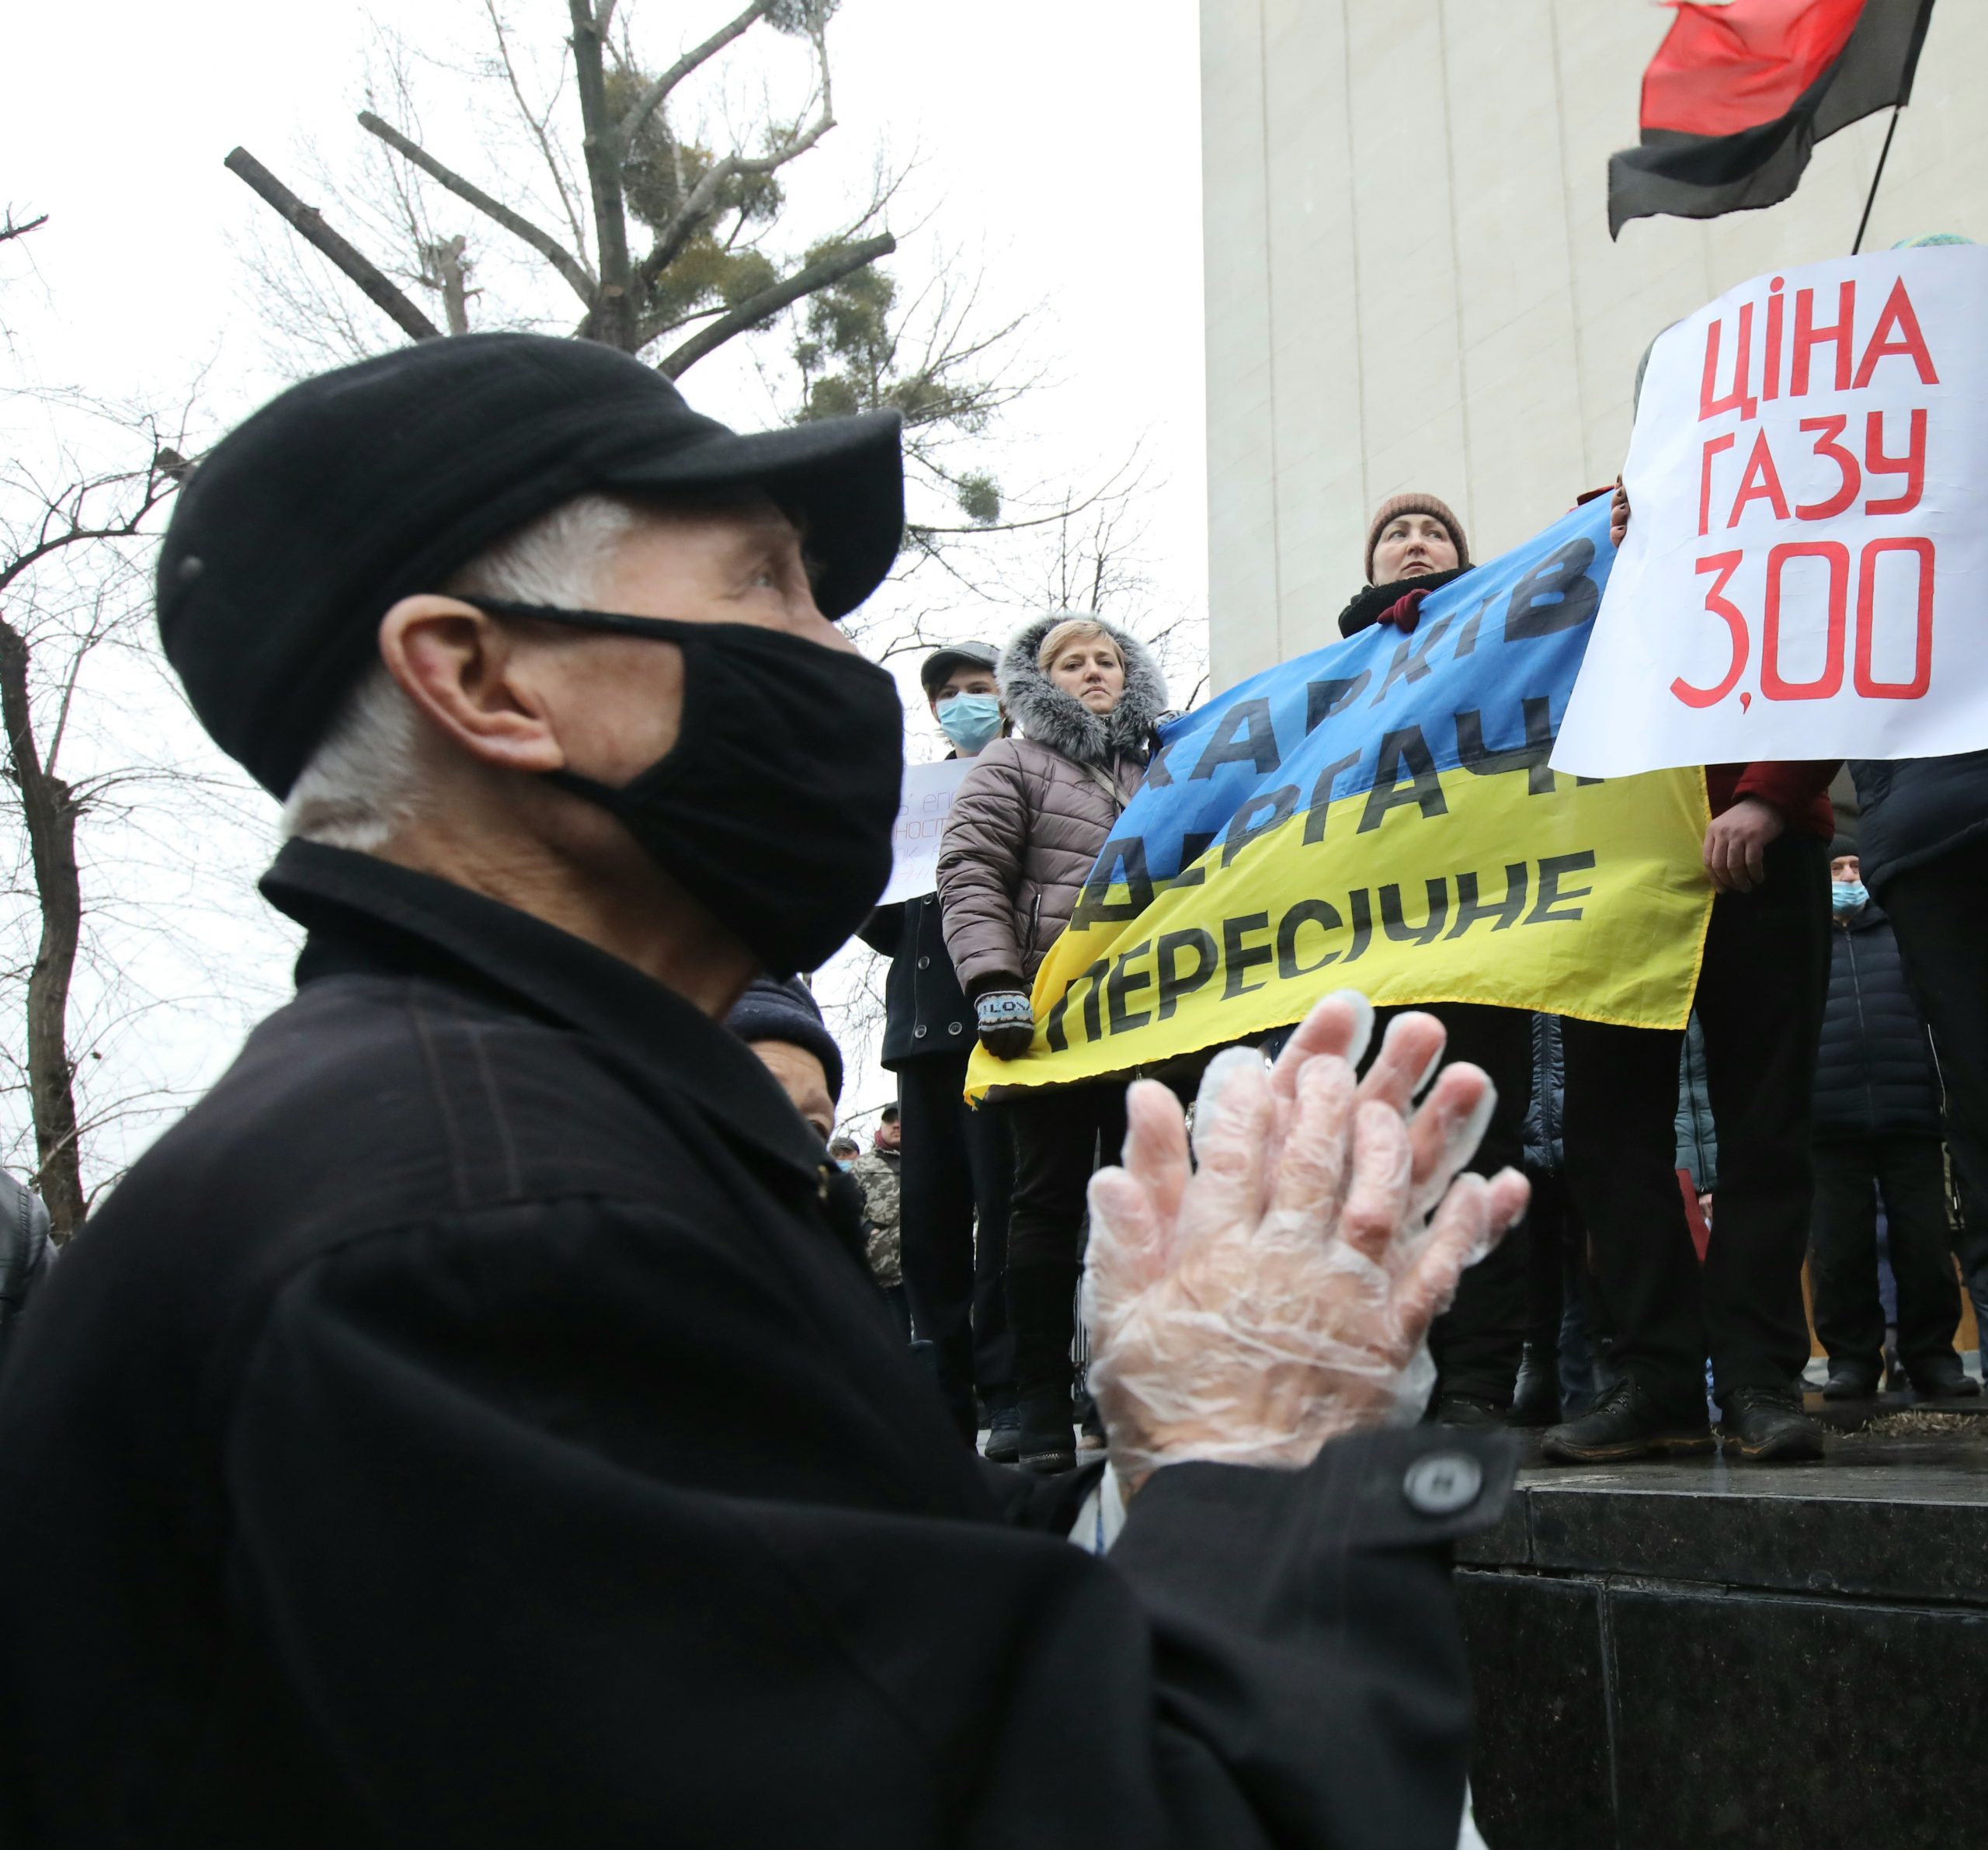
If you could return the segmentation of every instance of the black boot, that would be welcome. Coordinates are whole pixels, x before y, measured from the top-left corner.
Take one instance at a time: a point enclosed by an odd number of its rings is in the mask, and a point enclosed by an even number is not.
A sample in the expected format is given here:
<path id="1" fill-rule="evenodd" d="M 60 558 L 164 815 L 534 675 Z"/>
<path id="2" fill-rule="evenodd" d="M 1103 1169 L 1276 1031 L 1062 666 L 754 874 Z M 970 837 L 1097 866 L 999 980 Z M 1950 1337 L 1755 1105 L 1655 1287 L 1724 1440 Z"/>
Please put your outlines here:
<path id="1" fill-rule="evenodd" d="M 1073 1376 L 1071 1349 L 1074 1333 L 1074 1296 L 1079 1268 L 1073 1262 L 1009 1268 L 1005 1281 L 1011 1330 L 1013 1337 L 1020 1427 L 1017 1461 L 1023 1469 L 1046 1475 L 1075 1468 L 1075 1443 L 1071 1393 Z"/>
<path id="2" fill-rule="evenodd" d="M 1562 1416 L 1556 1356 L 1551 1348 L 1527 1341 L 1524 1346 L 1521 1367 L 1514 1387 L 1513 1400 L 1506 1419 L 1514 1427 L 1549 1427 L 1559 1424 Z"/>
<path id="3" fill-rule="evenodd" d="M 1650 1455 L 1710 1452 L 1714 1444 L 1702 1397 L 1687 1389 L 1673 1400 L 1661 1400 L 1632 1376 L 1625 1375 L 1600 1396 L 1587 1414 L 1548 1430 L 1541 1441 L 1541 1457 L 1559 1464 L 1616 1461 Z"/>
<path id="4" fill-rule="evenodd" d="M 1487 1429 L 1503 1428 L 1508 1422 L 1508 1414 L 1488 1397 L 1460 1393 L 1441 1393 L 1432 1413 L 1428 1416 L 1433 1423 L 1457 1427 Z"/>
<path id="5" fill-rule="evenodd" d="M 1010 1465 L 1017 1461 L 1020 1442 L 1020 1415 L 1012 1390 L 989 1398 L 987 1405 L 989 1433 L 983 1455 L 992 1461 Z"/>
<path id="6" fill-rule="evenodd" d="M 1755 1462 L 1819 1460 L 1823 1456 L 1823 1435 L 1819 1424 L 1805 1412 L 1795 1389 L 1764 1387 L 1740 1387 L 1720 1394 L 1722 1448 Z"/>
<path id="7" fill-rule="evenodd" d="M 1975 1396 L 1981 1391 L 1978 1384 L 1967 1375 L 1959 1354 L 1949 1351 L 1907 1359 L 1903 1366 L 1915 1393 L 1920 1399 L 1952 1399 Z"/>
<path id="8" fill-rule="evenodd" d="M 1825 1400 L 1835 1401 L 1871 1399 L 1877 1394 L 1880 1384 L 1880 1368 L 1875 1362 L 1832 1359 L 1829 1364 L 1826 1381 L 1821 1392 Z"/>

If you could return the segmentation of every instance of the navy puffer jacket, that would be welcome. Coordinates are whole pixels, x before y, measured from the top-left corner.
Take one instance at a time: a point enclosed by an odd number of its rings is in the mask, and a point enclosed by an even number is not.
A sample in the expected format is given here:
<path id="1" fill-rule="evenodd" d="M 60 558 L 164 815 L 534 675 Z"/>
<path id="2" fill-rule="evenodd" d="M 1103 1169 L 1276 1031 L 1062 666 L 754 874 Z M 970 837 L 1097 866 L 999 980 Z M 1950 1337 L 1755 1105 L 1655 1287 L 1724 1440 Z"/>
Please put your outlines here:
<path id="1" fill-rule="evenodd" d="M 1818 1060 L 1813 1125 L 1819 1135 L 1939 1136 L 1941 1132 L 1941 1088 L 1927 1032 L 1907 989 L 1893 929 L 1875 901 L 1845 921 L 1833 921 L 1830 980 Z"/>
<path id="2" fill-rule="evenodd" d="M 1555 1174 L 1563 1168 L 1564 1065 L 1560 1017 L 1536 1013 L 1531 1017 L 1531 1092 L 1523 1125 L 1524 1162 L 1530 1170 Z"/>

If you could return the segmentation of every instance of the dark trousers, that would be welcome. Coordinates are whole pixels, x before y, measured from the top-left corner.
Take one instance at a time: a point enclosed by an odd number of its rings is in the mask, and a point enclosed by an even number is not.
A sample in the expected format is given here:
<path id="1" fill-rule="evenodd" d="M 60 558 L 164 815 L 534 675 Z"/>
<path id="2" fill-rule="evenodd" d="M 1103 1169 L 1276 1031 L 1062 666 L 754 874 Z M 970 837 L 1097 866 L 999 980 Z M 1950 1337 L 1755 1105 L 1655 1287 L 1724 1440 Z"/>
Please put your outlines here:
<path id="1" fill-rule="evenodd" d="M 1667 1401 L 1696 1402 L 1709 1355 L 1717 1388 L 1789 1387 L 1809 1358 L 1809 1337 L 1800 1282 L 1812 1208 L 1811 1098 L 1830 952 L 1827 845 L 1812 836 L 1785 833 L 1767 848 L 1765 882 L 1750 893 L 1722 893 L 1713 905 L 1697 998 L 1720 1155 L 1713 1229 L 1702 1268 L 1690 1237 L 1677 1179 L 1674 1132 L 1682 1035 L 1566 1020 L 1564 1145 L 1568 1184 L 1589 1233 L 1600 1296 L 1614 1337 L 1611 1362 Z"/>
<path id="2" fill-rule="evenodd" d="M 1815 1144 L 1816 1194 L 1811 1268 L 1816 1328 L 1832 1361 L 1881 1367 L 1885 1322 L 1878 1292 L 1875 1205 L 1881 1194 L 1889 1233 L 1889 1254 L 1896 1284 L 1899 1355 L 1908 1365 L 1952 1352 L 1960 1312 L 1948 1231 L 1942 1152 L 1938 1139 L 1925 1136 L 1861 1137 L 1821 1132 Z"/>
<path id="3" fill-rule="evenodd" d="M 1119 1162 L 1126 1133 L 1125 1080 L 1113 1079 L 1083 1085 L 1020 1092 L 997 1108 L 1011 1127 L 1015 1155 L 1015 1183 L 1009 1222 L 1008 1264 L 1014 1270 L 1051 1265 L 1074 1266 L 1078 1258 L 1089 1179 L 1097 1167 Z"/>
<path id="4" fill-rule="evenodd" d="M 1462 1394 L 1507 1407 L 1510 1403 L 1527 1327 L 1527 1226 L 1522 1222 L 1488 1255 L 1463 1274 L 1451 1307 L 1430 1327 L 1429 1345 L 1438 1372 L 1438 1393 Z M 1439 1003 L 1414 1007 L 1437 1017 L 1448 1031 L 1444 1062 L 1465 1061 L 1484 1069 L 1496 1090 L 1496 1104 L 1469 1170 L 1486 1176 L 1523 1162 L 1523 1122 L 1531 1086 L 1531 1017 L 1526 1011 L 1472 1004 Z M 1406 1008 L 1378 1010 L 1371 1050 L 1377 1053 L 1388 1023 Z"/>
<path id="5" fill-rule="evenodd" d="M 1988 843 L 1977 840 L 1887 880 L 1877 897 L 1892 920 L 1909 983 L 1921 1014 L 1933 1031 L 1947 1095 L 1948 1146 L 1960 1188 L 1964 1226 L 1958 1245 L 1963 1271 L 1979 1316 L 1988 1309 L 1988 934 L 1983 921 L 1983 895 L 1988 894 Z"/>
<path id="6" fill-rule="evenodd" d="M 962 1422 L 971 1417 L 974 1390 L 985 1400 L 1000 1402 L 1013 1394 L 1013 1354 L 1003 1287 L 1014 1165 L 1007 1121 L 999 1109 L 973 1109 L 963 1099 L 968 1053 L 923 1056 L 904 1062 L 897 1074 L 902 1130 L 900 1224 L 903 1269 L 915 1337 L 931 1343 L 941 1390 Z"/>
<path id="7" fill-rule="evenodd" d="M 1113 1079 L 1069 1087 L 1021 1091 L 996 1108 L 1008 1119 L 1016 1153 L 1015 1184 L 1009 1223 L 1007 1289 L 1025 1449 L 1032 1437 L 1069 1431 L 1076 1286 L 1089 1180 L 1097 1166 L 1119 1161 L 1126 1133 L 1125 1081 Z"/>

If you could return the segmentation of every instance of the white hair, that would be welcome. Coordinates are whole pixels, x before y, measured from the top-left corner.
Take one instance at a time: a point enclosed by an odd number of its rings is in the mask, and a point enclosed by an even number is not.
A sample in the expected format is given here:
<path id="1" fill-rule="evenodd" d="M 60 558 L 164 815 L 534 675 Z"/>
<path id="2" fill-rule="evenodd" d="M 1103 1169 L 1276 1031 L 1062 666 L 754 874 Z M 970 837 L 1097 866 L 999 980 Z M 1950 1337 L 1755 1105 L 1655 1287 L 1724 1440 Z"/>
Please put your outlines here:
<path id="1" fill-rule="evenodd" d="M 374 850 L 416 814 L 425 790 L 420 763 L 421 716 L 381 660 L 375 658 L 297 777 L 287 798 L 282 825 L 284 835 L 361 851 Z M 481 596 L 569 608 L 586 607 L 592 602 L 603 566 L 641 516 L 634 503 L 593 493 L 567 502 L 467 563 L 439 588 L 448 595 Z"/>

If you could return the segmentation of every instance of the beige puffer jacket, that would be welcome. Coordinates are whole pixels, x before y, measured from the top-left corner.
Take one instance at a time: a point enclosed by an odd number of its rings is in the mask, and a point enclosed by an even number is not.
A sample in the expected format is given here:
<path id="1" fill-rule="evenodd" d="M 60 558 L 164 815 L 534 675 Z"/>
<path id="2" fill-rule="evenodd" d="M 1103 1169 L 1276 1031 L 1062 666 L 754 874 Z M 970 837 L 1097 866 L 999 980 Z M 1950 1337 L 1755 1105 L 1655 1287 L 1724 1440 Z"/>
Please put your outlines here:
<path id="1" fill-rule="evenodd" d="M 1049 948 L 1069 922 L 1084 881 L 1142 777 L 1153 728 L 1166 707 L 1166 683 L 1150 649 L 1133 636 L 1107 623 L 1128 664 L 1127 684 L 1118 708 L 1102 718 L 1051 682 L 1037 666 L 1037 653 L 1050 629 L 1075 614 L 1062 611 L 1034 621 L 1020 629 L 1005 648 L 998 674 L 1006 709 L 1027 736 L 996 740 L 980 753 L 956 795 L 941 844 L 937 875 L 946 941 L 961 981 L 970 996 L 1000 988 L 1027 989 Z"/>

